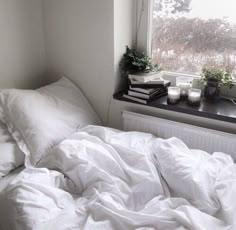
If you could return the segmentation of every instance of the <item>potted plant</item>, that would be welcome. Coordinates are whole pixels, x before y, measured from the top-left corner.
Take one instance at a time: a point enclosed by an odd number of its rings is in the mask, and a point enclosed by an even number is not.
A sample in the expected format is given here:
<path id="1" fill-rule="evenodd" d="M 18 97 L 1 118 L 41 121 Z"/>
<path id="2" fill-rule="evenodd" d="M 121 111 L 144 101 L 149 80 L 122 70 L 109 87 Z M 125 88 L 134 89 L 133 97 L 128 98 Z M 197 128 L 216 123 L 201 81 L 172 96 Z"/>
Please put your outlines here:
<path id="1" fill-rule="evenodd" d="M 235 80 L 231 75 L 230 73 L 223 69 L 214 67 L 204 67 L 202 70 L 201 78 L 205 85 L 204 92 L 204 96 L 207 100 L 211 101 L 215 101 L 219 99 L 220 94 L 220 90 L 221 86 L 225 86 L 231 88 L 234 86 L 235 86 Z"/>
<path id="2" fill-rule="evenodd" d="M 120 63 L 121 70 L 122 72 L 122 76 L 127 76 L 128 74 L 147 73 L 153 72 L 157 72 L 161 70 L 160 66 L 156 64 L 153 64 L 150 57 L 144 53 L 139 52 L 135 49 L 130 49 L 127 45 L 126 47 L 126 51 Z"/>

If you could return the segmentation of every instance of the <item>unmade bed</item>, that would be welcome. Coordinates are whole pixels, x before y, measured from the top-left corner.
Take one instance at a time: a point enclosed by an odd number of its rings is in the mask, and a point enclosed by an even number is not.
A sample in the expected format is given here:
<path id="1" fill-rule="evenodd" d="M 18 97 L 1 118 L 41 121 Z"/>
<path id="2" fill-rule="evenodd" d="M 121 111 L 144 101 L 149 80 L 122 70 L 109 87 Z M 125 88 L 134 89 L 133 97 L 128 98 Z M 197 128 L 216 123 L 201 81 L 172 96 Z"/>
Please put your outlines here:
<path id="1" fill-rule="evenodd" d="M 11 172 L 6 176 L 1 179 L 0 182 L 0 193 L 16 178 L 20 172 L 24 170 L 24 167 L 20 167 L 16 169 Z M 2 208 L 1 206 L 1 210 L 5 210 Z"/>
<path id="2" fill-rule="evenodd" d="M 15 156 L 21 154 L 18 163 L 14 162 L 15 157 L 11 157 L 11 164 L 4 163 L 4 170 L 0 182 L 5 185 L 0 194 L 0 229 L 9 230 L 78 229 L 105 229 L 109 230 L 132 229 L 162 229 L 166 230 L 183 229 L 213 229 L 236 229 L 236 206 L 234 202 L 234 195 L 236 191 L 236 169 L 233 159 L 228 155 L 221 152 L 217 152 L 211 155 L 204 151 L 190 149 L 180 140 L 174 137 L 165 140 L 146 133 L 130 131 L 126 132 L 101 126 L 100 120 L 78 88 L 65 77 L 53 84 L 36 90 L 3 90 L 0 94 L 1 120 L 6 126 L 12 138 L 11 142 L 16 148 L 10 148 L 9 154 Z M 23 164 L 25 169 L 13 170 Z M 7 182 L 9 175 L 11 179 Z"/>

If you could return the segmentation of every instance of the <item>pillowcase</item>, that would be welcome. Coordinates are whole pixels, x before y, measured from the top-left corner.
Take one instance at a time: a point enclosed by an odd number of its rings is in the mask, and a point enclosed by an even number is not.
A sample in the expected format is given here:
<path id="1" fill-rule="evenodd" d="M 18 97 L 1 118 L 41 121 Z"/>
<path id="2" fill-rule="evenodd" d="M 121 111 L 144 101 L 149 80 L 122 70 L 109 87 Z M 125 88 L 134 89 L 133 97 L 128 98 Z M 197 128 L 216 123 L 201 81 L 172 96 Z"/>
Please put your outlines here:
<path id="1" fill-rule="evenodd" d="M 8 131 L 6 126 L 1 122 L 0 123 L 0 179 L 5 176 L 9 174 L 9 172 L 15 169 L 24 164 L 25 155 L 24 154 L 19 148 L 16 143 L 13 139 Z"/>
<path id="2" fill-rule="evenodd" d="M 222 169 L 228 166 L 234 164 L 233 159 L 228 155 L 221 153 L 215 153 L 212 155 L 200 150 L 191 150 L 180 140 L 176 138 L 172 138 L 167 140 L 159 140 L 154 145 L 154 153 L 160 172 L 170 188 L 171 195 L 175 197 L 179 197 L 187 199 L 189 202 L 200 210 L 211 215 L 215 214 L 220 209 L 220 203 L 214 188 L 215 182 Z"/>
<path id="3" fill-rule="evenodd" d="M 7 126 L 10 132 L 20 148 L 26 155 L 25 165 L 28 166 L 36 165 L 47 151 L 67 137 L 76 130 L 90 124 L 100 125 L 100 121 L 96 114 L 80 90 L 69 80 L 63 77 L 62 79 L 50 85 L 34 90 L 26 90 L 12 89 L 2 90 L 0 94 L 0 118 Z"/>

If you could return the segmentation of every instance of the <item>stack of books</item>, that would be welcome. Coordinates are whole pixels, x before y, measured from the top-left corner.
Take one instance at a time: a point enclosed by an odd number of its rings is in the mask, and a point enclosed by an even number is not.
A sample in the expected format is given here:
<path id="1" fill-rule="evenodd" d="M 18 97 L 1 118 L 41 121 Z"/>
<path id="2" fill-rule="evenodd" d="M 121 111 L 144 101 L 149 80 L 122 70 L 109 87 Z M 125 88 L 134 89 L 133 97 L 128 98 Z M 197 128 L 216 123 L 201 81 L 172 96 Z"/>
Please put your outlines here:
<path id="1" fill-rule="evenodd" d="M 162 72 L 157 72 L 159 73 L 151 73 L 143 75 L 144 74 L 140 75 L 139 74 L 135 75 L 130 75 L 128 76 L 129 80 L 129 88 L 127 92 L 123 94 L 123 97 L 128 99 L 134 101 L 144 104 L 147 104 L 152 101 L 158 98 L 167 94 L 167 87 L 170 86 L 170 81 L 165 80 L 161 77 L 163 76 Z"/>

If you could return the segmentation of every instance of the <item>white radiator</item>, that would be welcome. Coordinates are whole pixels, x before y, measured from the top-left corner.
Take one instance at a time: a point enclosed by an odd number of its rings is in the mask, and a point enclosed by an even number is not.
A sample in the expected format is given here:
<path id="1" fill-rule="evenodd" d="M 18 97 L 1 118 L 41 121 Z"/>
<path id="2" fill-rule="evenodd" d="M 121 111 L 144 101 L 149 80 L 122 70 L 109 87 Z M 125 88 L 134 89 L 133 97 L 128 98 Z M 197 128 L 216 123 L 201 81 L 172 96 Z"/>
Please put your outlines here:
<path id="1" fill-rule="evenodd" d="M 223 152 L 229 154 L 236 160 L 236 135 L 231 134 L 214 130 L 203 128 L 182 123 L 172 121 L 149 116 L 131 112 L 125 111 L 123 113 L 123 126 L 124 130 L 129 131 L 136 131 L 152 133 L 153 134 L 164 139 L 172 137 L 177 137 L 183 141 L 191 148 L 204 150 L 210 153 L 217 152 Z"/>

